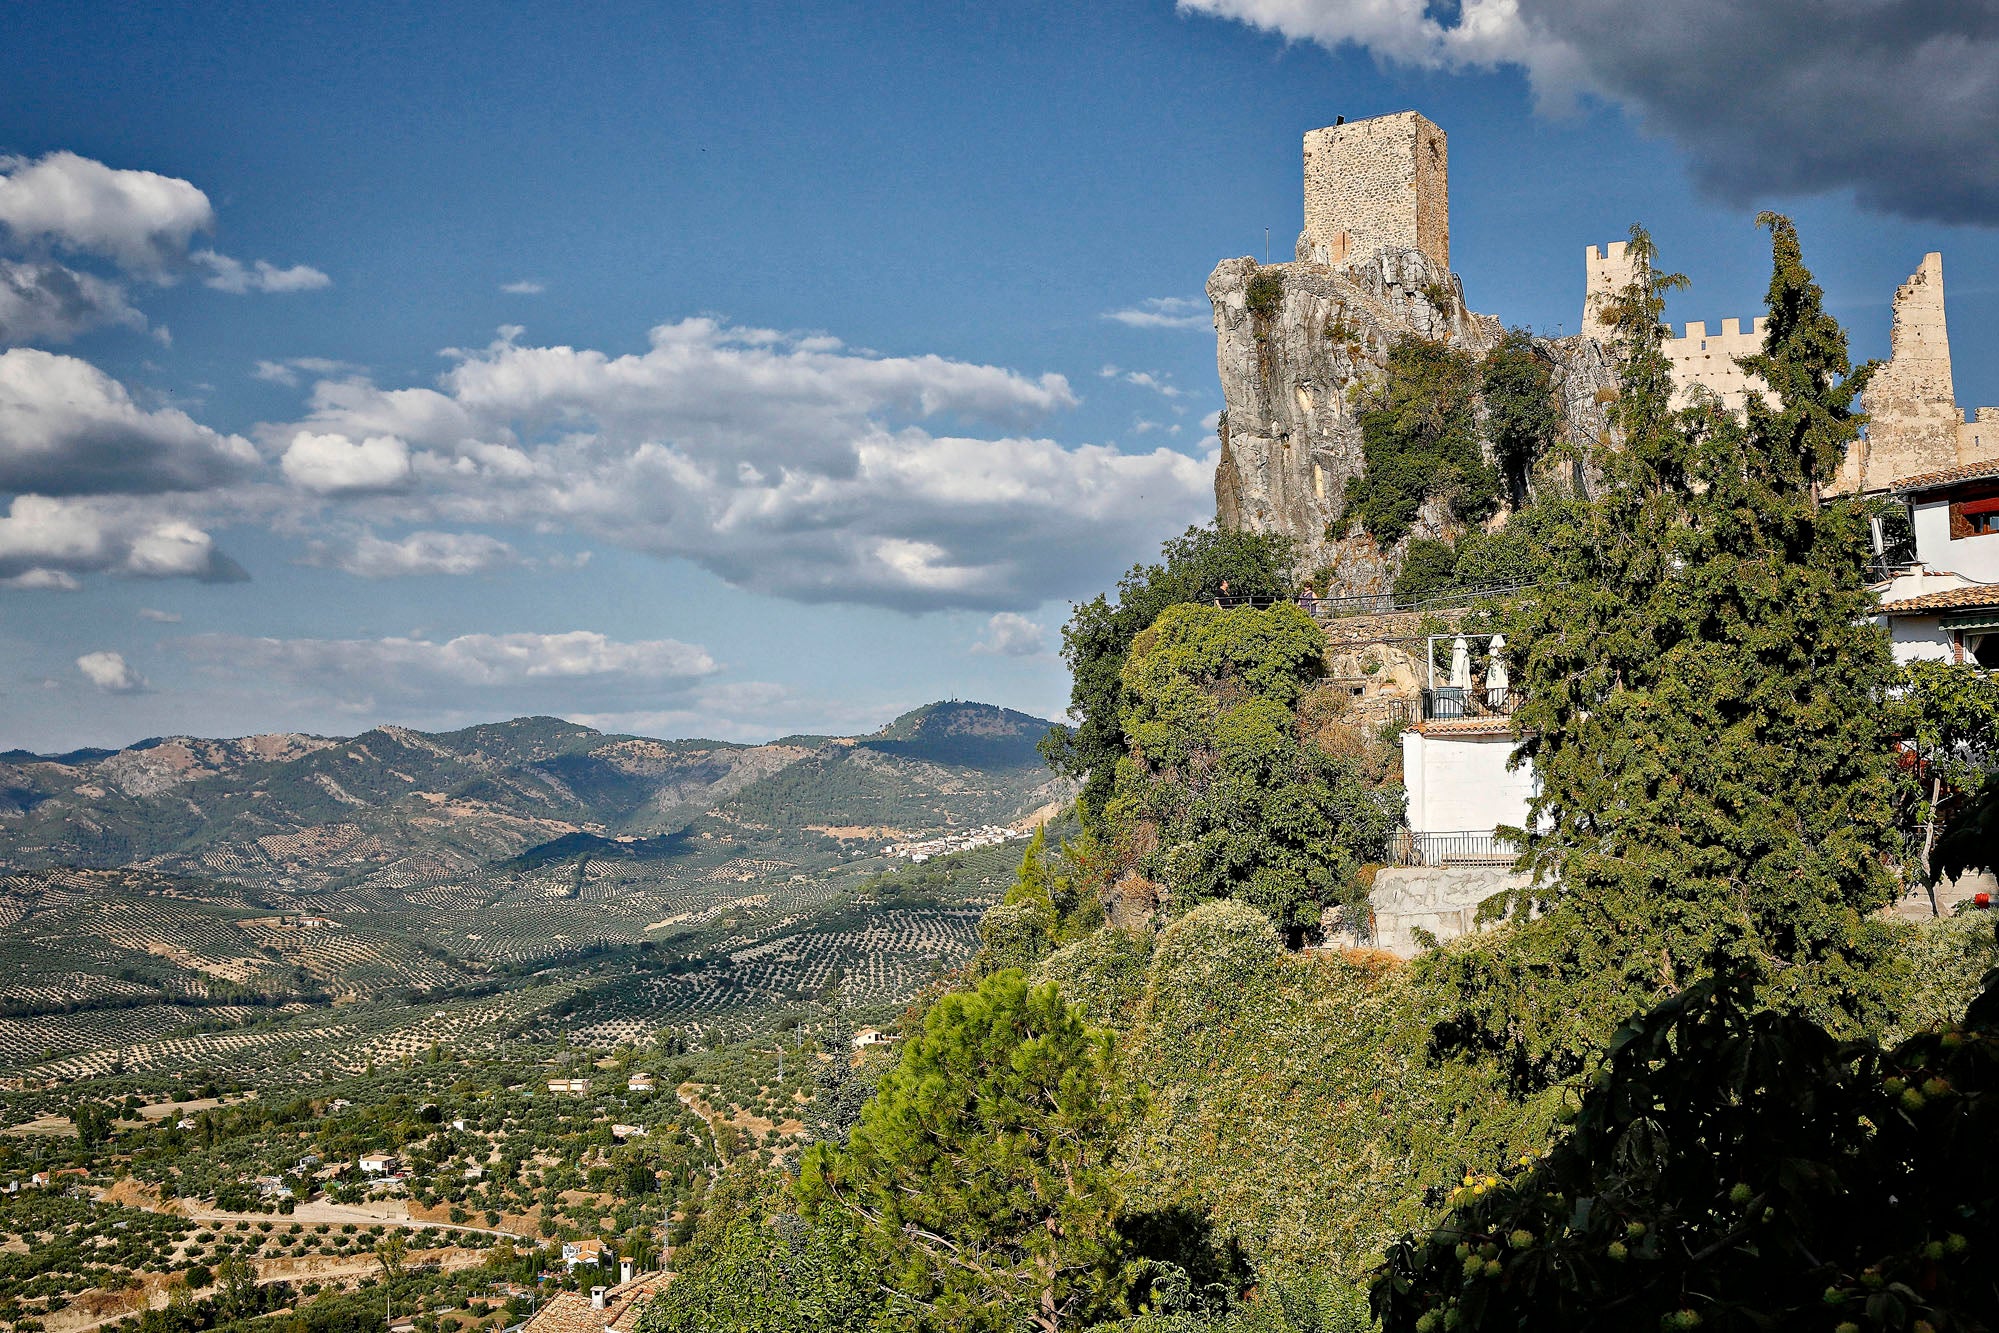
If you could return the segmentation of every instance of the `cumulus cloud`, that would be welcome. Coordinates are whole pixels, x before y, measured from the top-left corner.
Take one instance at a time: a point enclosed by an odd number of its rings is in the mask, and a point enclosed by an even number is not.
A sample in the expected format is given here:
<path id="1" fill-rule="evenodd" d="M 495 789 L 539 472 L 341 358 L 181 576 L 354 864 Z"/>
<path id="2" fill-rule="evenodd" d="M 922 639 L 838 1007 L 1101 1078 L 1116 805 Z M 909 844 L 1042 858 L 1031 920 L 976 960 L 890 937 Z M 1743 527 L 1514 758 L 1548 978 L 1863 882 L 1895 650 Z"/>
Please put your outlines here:
<path id="1" fill-rule="evenodd" d="M 256 465 L 259 456 L 247 439 L 219 434 L 176 409 L 145 410 L 135 404 L 123 386 L 86 361 L 37 349 L 15 348 L 0 353 L 0 490 L 55 496 L 197 490 L 237 478 Z"/>
<path id="2" fill-rule="evenodd" d="M 331 285 L 331 278 L 322 271 L 303 264 L 282 268 L 261 260 L 247 265 L 237 260 L 210 250 L 195 251 L 189 258 L 204 273 L 203 282 L 208 287 L 234 294 L 254 292 L 271 293 L 288 293 L 321 289 Z"/>
<path id="3" fill-rule="evenodd" d="M 97 688 L 107 693 L 122 694 L 140 693 L 148 689 L 148 682 L 134 670 L 120 653 L 112 651 L 97 651 L 84 654 L 76 659 L 76 667 Z"/>
<path id="4" fill-rule="evenodd" d="M 79 574 L 108 573 L 144 578 L 185 577 L 207 582 L 234 582 L 248 578 L 240 566 L 219 550 L 210 535 L 188 519 L 162 514 L 151 500 L 131 497 L 57 498 L 39 495 L 16 495 L 0 518 L 0 578 L 31 586 L 62 586 Z"/>
<path id="5" fill-rule="evenodd" d="M 1560 108 L 1581 91 L 1621 105 L 1646 129 L 1669 137 L 1686 152 L 1697 180 L 1724 199 L 1743 204 L 1781 194 L 1852 190 L 1862 207 L 1919 220 L 1992 225 L 1999 216 L 1999 5 L 1990 0 L 1943 6 L 1911 0 L 1784 0 L 1756 5 L 1727 0 L 1660 0 L 1636 6 L 1616 0 L 1470 0 L 1449 9 L 1418 0 L 1179 0 L 1181 10 L 1238 20 L 1292 39 L 1366 49 L 1385 62 L 1427 69 L 1521 67 L 1544 107 Z"/>
<path id="6" fill-rule="evenodd" d="M 984 635 L 972 646 L 975 653 L 1011 656 L 1039 656 L 1047 650 L 1046 630 L 1023 615 L 1012 612 L 1000 612 L 989 618 Z"/>
<path id="7" fill-rule="evenodd" d="M 303 431 L 296 435 L 283 455 L 281 465 L 284 475 L 305 491 L 328 496 L 378 493 L 404 488 L 412 477 L 408 445 L 394 436 L 372 436 L 356 441 L 340 434 L 316 434 Z"/>
<path id="8" fill-rule="evenodd" d="M 156 623 L 170 624 L 179 623 L 182 619 L 181 614 L 148 607 L 138 608 L 137 615 L 142 619 Z"/>
<path id="9" fill-rule="evenodd" d="M 1207 329 L 1213 326 L 1211 309 L 1207 300 L 1181 297 L 1146 298 L 1134 306 L 1106 312 L 1103 318 L 1137 328 Z"/>
<path id="10" fill-rule="evenodd" d="M 535 295 L 542 294 L 546 289 L 544 284 L 538 281 L 523 279 L 502 284 L 500 289 L 503 293 L 515 295 Z"/>
<path id="11" fill-rule="evenodd" d="M 654 329 L 647 351 L 621 356 L 563 346 L 527 346 L 512 327 L 486 349 L 458 353 L 436 388 L 380 388 L 354 377 L 315 384 L 307 420 L 271 431 L 295 483 L 317 477 L 322 494 L 359 494 L 350 481 L 367 441 L 395 441 L 375 448 L 368 486 L 396 492 L 363 505 L 378 522 L 558 526 L 642 552 L 687 558 L 739 586 L 799 600 L 868 602 L 912 610 L 945 607 L 1021 608 L 1076 591 L 1211 508 L 1212 461 L 1165 450 L 1132 455 L 1104 446 L 1065 447 L 1024 430 L 1078 401 L 1066 379 L 928 356 L 888 357 L 855 352 L 826 336 L 804 338 L 692 319 Z M 950 432 L 975 423 L 998 428 L 997 436 Z"/>
<path id="12" fill-rule="evenodd" d="M 207 196 L 190 182 L 148 171 L 115 169 L 71 152 L 59 151 L 33 161 L 17 157 L 0 158 L 0 222 L 18 243 L 106 257 L 131 272 L 163 276 L 184 258 L 194 234 L 212 229 L 216 217 Z"/>
<path id="13" fill-rule="evenodd" d="M 0 258 L 0 346 L 37 342 L 66 342 L 92 329 L 114 324 L 141 330 L 148 324 L 143 314 L 130 304 L 120 284 L 72 269 L 55 261 L 19 262 Z"/>
<path id="14" fill-rule="evenodd" d="M 0 232 L 16 251 L 36 260 L 53 253 L 106 259 L 124 272 L 157 283 L 171 283 L 190 268 L 209 286 L 230 293 L 307 291 L 331 285 L 328 275 L 307 265 L 280 266 L 261 260 L 246 263 L 211 249 L 192 250 L 194 236 L 215 230 L 216 212 L 205 193 L 189 181 L 149 171 L 115 168 L 72 152 L 57 151 L 38 159 L 0 156 Z"/>
<path id="15" fill-rule="evenodd" d="M 377 579 L 421 575 L 470 575 L 490 572 L 522 563 L 516 551 L 507 542 L 482 534 L 418 530 L 399 540 L 387 540 L 368 532 L 347 543 L 315 542 L 308 547 L 306 563 L 334 568 L 363 578 Z"/>
<path id="16" fill-rule="evenodd" d="M 621 692 L 684 689 L 717 671 L 717 664 L 703 647 L 669 639 L 622 642 L 595 631 L 577 630 L 559 633 L 468 634 L 442 641 L 411 637 L 369 639 L 267 638 L 217 634 L 197 635 L 174 641 L 177 647 L 218 674 L 300 686 L 340 698 L 368 697 L 448 701 L 465 689 L 518 691 L 529 686 L 561 685 L 566 698 L 615 697 Z"/>

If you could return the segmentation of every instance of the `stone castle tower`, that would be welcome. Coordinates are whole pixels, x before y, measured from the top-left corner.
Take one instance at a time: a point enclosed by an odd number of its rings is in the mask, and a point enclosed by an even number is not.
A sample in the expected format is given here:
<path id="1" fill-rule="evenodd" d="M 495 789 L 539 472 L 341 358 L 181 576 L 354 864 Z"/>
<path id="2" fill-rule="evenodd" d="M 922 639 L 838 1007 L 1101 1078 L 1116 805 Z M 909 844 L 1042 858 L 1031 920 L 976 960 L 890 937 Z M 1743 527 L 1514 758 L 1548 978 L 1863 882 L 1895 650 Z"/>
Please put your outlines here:
<path id="1" fill-rule="evenodd" d="M 1441 270 L 1449 270 L 1448 144 L 1443 130 L 1420 114 L 1412 111 L 1309 131 L 1303 140 L 1305 226 L 1296 248 L 1298 261 L 1337 266 L 1387 248 L 1416 249 Z"/>

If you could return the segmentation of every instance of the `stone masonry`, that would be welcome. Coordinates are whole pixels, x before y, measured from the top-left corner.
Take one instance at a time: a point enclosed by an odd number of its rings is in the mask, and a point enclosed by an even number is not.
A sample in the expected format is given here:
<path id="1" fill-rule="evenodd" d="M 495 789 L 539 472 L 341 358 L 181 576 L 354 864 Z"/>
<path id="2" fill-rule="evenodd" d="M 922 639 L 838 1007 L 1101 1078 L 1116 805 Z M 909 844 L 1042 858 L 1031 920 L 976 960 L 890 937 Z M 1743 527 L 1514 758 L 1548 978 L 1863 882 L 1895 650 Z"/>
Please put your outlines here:
<path id="1" fill-rule="evenodd" d="M 1749 392 L 1765 393 L 1762 382 L 1742 371 L 1736 359 L 1761 353 L 1765 339 L 1765 318 L 1758 316 L 1745 333 L 1738 318 L 1722 319 L 1719 331 L 1711 334 L 1703 321 L 1688 322 L 1679 336 L 1667 336 L 1662 347 L 1671 363 L 1675 387 L 1675 406 L 1684 407 L 1691 404 L 1696 386 L 1711 390 L 1732 411 L 1742 411 Z M 1611 242 L 1600 251 L 1595 245 L 1585 248 L 1585 295 L 1582 333 L 1609 342 L 1613 332 L 1604 311 L 1612 298 L 1632 282 L 1634 265 L 1625 242 Z"/>
<path id="2" fill-rule="evenodd" d="M 1446 136 L 1440 128 L 1418 113 L 1411 111 L 1310 131 L 1303 139 L 1305 225 L 1295 256 L 1301 261 L 1334 266 L 1365 259 L 1384 248 L 1419 250 L 1437 270 L 1449 270 L 1448 163 Z"/>

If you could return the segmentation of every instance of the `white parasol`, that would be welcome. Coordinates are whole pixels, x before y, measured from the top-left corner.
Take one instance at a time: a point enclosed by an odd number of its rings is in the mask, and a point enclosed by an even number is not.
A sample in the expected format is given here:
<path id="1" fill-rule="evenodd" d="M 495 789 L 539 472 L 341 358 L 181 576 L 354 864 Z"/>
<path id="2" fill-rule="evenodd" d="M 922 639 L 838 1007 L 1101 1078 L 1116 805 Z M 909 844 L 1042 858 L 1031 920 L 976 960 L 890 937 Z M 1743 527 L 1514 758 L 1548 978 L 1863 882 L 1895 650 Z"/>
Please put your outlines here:
<path id="1" fill-rule="evenodd" d="M 1468 690 L 1471 684 L 1471 669 L 1469 648 L 1466 639 L 1460 635 L 1453 641 L 1449 683 L 1455 689 Z"/>
<path id="2" fill-rule="evenodd" d="M 1504 659 L 1506 643 L 1504 635 L 1493 635 L 1489 646 L 1490 658 L 1485 677 L 1485 685 L 1488 696 L 1501 696 L 1508 692 L 1510 683 Z"/>

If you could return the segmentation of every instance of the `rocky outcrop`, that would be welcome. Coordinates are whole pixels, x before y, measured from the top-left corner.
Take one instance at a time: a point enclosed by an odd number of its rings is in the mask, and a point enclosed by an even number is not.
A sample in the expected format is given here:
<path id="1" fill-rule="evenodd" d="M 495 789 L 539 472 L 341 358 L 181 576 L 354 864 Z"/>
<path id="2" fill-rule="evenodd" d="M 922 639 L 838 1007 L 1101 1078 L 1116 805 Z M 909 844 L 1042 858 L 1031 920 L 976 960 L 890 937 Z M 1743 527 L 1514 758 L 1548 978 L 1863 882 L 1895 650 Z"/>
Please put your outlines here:
<path id="1" fill-rule="evenodd" d="M 1381 550 L 1366 533 L 1338 536 L 1348 482 L 1365 470 L 1357 409 L 1369 385 L 1380 382 L 1391 346 L 1407 335 L 1443 341 L 1482 357 L 1505 331 L 1499 319 L 1469 310 L 1458 278 L 1416 249 L 1388 248 L 1343 266 L 1303 262 L 1263 266 L 1248 258 L 1224 260 L 1206 282 L 1217 334 L 1217 359 L 1225 400 L 1216 484 L 1218 522 L 1229 529 L 1287 533 L 1295 539 L 1299 574 L 1329 573 L 1334 595 L 1389 591 L 1400 562 L 1400 549 Z M 1549 344 L 1568 428 L 1578 438 L 1595 439 L 1602 430 L 1609 362 L 1599 343 L 1577 336 Z M 1452 524 L 1441 503 L 1431 501 L 1421 511 L 1410 537 L 1449 536 Z"/>

